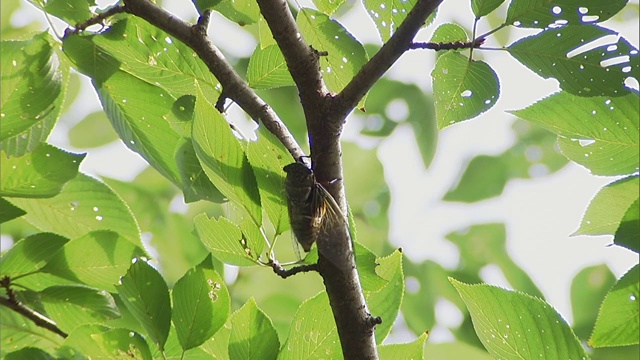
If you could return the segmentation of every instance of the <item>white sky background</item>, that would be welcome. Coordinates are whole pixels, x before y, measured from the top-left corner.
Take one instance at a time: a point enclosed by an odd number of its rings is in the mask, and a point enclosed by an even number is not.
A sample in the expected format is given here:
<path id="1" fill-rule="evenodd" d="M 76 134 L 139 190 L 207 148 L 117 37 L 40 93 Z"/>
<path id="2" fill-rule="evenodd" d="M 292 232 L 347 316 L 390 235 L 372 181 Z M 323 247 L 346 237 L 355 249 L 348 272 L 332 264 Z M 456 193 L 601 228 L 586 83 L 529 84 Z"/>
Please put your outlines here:
<path id="1" fill-rule="evenodd" d="M 566 319 L 571 320 L 569 289 L 572 278 L 584 267 L 604 263 L 619 277 L 638 261 L 637 255 L 620 247 L 606 247 L 613 241 L 611 236 L 589 237 L 583 236 L 569 237 L 577 228 L 589 201 L 601 187 L 614 179 L 593 176 L 584 168 L 571 163 L 557 173 L 532 180 L 513 180 L 508 183 L 502 196 L 473 204 L 441 202 L 441 198 L 461 174 L 467 162 L 477 154 L 500 154 L 514 143 L 515 137 L 510 129 L 513 119 L 505 110 L 521 109 L 558 90 L 556 80 L 543 80 L 502 51 L 482 51 L 482 57 L 497 71 L 501 84 L 501 97 L 492 109 L 475 119 L 449 127 L 440 132 L 436 156 L 430 168 L 425 171 L 409 126 L 400 126 L 380 145 L 379 154 L 392 195 L 390 241 L 396 246 L 402 246 L 405 255 L 413 260 L 434 259 L 448 268 L 454 268 L 458 261 L 457 248 L 443 238 L 445 234 L 471 225 L 489 222 L 504 222 L 507 227 L 507 247 L 515 262 L 525 269 L 544 293 L 548 300 Z M 147 165 L 119 141 L 98 150 L 91 150 L 81 166 L 82 172 L 130 180 Z M 434 66 L 435 54 L 431 51 L 412 51 L 405 54 L 389 73 L 393 78 L 408 82 L 415 82 L 428 92 L 431 88 L 430 73 Z M 210 28 L 213 42 L 231 56 L 250 56 L 257 42 L 249 35 L 238 33 L 238 26 L 214 14 Z M 62 119 L 49 142 L 68 150 L 81 151 L 70 146 L 66 135 L 69 128 L 89 113 L 99 109 L 99 101 L 86 77 L 80 98 Z M 470 29 L 474 17 L 470 9 L 470 1 L 445 0 L 434 24 L 420 32 L 416 40 L 427 41 L 439 23 L 455 21 Z M 379 43 L 377 31 L 358 0 L 353 10 L 339 21 L 360 41 Z M 605 22 L 603 26 L 616 30 L 637 48 L 639 41 L 637 15 L 634 20 L 624 24 Z M 190 1 L 165 1 L 165 8 L 185 19 L 192 19 L 196 13 Z M 16 25 L 30 19 L 44 19 L 37 10 L 24 2 L 23 7 L 12 20 Z M 486 282 L 508 287 L 499 270 L 490 268 L 481 274 Z M 358 121 L 347 122 L 345 138 L 355 140 L 359 129 Z M 430 341 L 448 339 L 448 335 L 439 328 L 432 332 Z M 478 32 L 483 33 L 491 29 L 481 20 Z M 521 36 L 526 32 L 514 30 L 511 36 Z M 111 1 L 97 1 L 101 6 L 108 5 Z M 489 37 L 487 45 L 498 47 Z M 311 0 L 302 0 L 301 4 L 307 7 Z M 230 116 L 239 113 L 232 110 Z"/>

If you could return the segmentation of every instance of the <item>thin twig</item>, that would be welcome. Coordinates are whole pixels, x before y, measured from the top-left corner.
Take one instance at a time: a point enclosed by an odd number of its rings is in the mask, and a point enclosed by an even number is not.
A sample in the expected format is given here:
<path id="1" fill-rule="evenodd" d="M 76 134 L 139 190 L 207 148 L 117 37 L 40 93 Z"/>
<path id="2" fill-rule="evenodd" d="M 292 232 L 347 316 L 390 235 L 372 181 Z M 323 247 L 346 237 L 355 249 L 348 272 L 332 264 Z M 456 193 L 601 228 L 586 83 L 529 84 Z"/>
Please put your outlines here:
<path id="1" fill-rule="evenodd" d="M 61 330 L 54 321 L 21 303 L 17 298 L 11 286 L 11 280 L 9 276 L 4 276 L 0 281 L 0 285 L 4 288 L 7 294 L 7 298 L 0 296 L 0 304 L 15 311 L 32 321 L 35 325 L 51 331 L 65 338 L 69 335 Z"/>
<path id="2" fill-rule="evenodd" d="M 281 264 L 274 260 L 270 260 L 270 262 L 266 264 L 271 267 L 276 274 L 284 279 L 299 273 L 310 272 L 314 271 L 317 272 L 318 268 L 317 264 L 311 264 L 295 266 L 295 267 L 289 269 L 285 269 Z"/>
<path id="3" fill-rule="evenodd" d="M 485 39 L 480 38 L 473 41 L 463 42 L 459 41 L 447 43 L 421 42 L 412 42 L 409 47 L 409 49 L 428 49 L 437 51 L 448 50 L 457 50 L 469 48 L 478 48 L 484 43 Z"/>
<path id="4" fill-rule="evenodd" d="M 102 13 L 98 14 L 82 23 L 77 24 L 74 29 L 67 28 L 65 31 L 64 38 L 72 34 L 77 34 L 90 26 L 97 24 L 101 24 L 108 18 L 112 16 L 117 14 L 126 12 L 127 10 L 125 4 L 120 6 L 115 6 Z"/>

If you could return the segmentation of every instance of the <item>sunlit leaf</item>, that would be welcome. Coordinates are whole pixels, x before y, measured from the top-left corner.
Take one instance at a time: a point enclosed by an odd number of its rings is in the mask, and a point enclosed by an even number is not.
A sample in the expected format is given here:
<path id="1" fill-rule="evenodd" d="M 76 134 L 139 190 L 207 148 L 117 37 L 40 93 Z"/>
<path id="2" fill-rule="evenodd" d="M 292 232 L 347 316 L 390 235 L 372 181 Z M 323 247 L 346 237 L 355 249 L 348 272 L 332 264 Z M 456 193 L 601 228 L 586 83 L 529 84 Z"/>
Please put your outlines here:
<path id="1" fill-rule="evenodd" d="M 313 0 L 313 2 L 317 9 L 323 13 L 327 15 L 332 15 L 344 2 L 345 4 L 345 0 Z"/>
<path id="2" fill-rule="evenodd" d="M 36 360 L 55 360 L 55 358 L 50 355 L 46 352 L 40 349 L 33 347 L 26 347 L 16 351 L 12 352 L 5 355 L 2 359 L 9 360 L 21 360 L 25 359 Z"/>
<path id="3" fill-rule="evenodd" d="M 207 257 L 201 264 L 191 269 L 180 279 L 176 283 L 172 292 L 173 305 L 172 312 L 172 320 L 175 326 L 177 336 L 183 351 L 199 346 L 211 337 L 227 320 L 230 310 L 230 297 L 223 279 L 214 269 L 211 263 L 211 258 Z"/>
<path id="4" fill-rule="evenodd" d="M 36 325 L 31 320 L 4 306 L 0 306 L 0 346 L 3 353 L 7 353 L 27 347 L 35 347 L 46 351 L 52 353 L 62 345 L 63 338 L 57 334 Z"/>
<path id="5" fill-rule="evenodd" d="M 364 5 L 368 15 L 374 22 L 381 38 L 383 42 L 387 42 L 390 38 L 397 30 L 416 3 L 416 0 L 365 0 Z M 427 18 L 424 26 L 431 24 L 435 18 L 436 11 Z"/>
<path id="6" fill-rule="evenodd" d="M 68 239 L 58 235 L 50 233 L 39 233 L 29 236 L 15 243 L 2 257 L 0 261 L 0 268 L 2 275 L 6 275 L 12 278 L 30 273 L 36 271 L 44 266 L 64 244 L 68 242 Z"/>
<path id="7" fill-rule="evenodd" d="M 242 26 L 257 22 L 260 15 L 259 8 L 257 2 L 248 0 L 236 0 L 232 1 L 224 0 L 195 0 L 193 1 L 200 13 L 202 13 L 207 9 L 215 10 L 231 21 L 235 22 Z"/>
<path id="8" fill-rule="evenodd" d="M 488 285 L 469 285 L 450 279 L 452 283 L 464 301 L 471 315 L 476 333 L 489 353 L 496 358 L 505 359 L 523 359 L 542 358 L 551 360 L 556 359 L 586 359 L 587 357 L 583 347 L 562 317 L 548 303 L 520 292 L 511 291 Z"/>
<path id="9" fill-rule="evenodd" d="M 145 255 L 143 250 L 112 231 L 95 231 L 69 241 L 48 260 L 42 271 L 64 278 L 77 281 L 99 289 L 115 290 L 115 285 L 126 272 L 134 258 Z"/>
<path id="10" fill-rule="evenodd" d="M 38 198 L 51 197 L 59 193 L 65 183 L 76 177 L 80 163 L 84 158 L 86 154 L 72 154 L 48 144 L 43 143 L 32 152 L 20 157 L 8 157 L 4 152 L 0 152 L 0 195 L 10 197 Z"/>
<path id="11" fill-rule="evenodd" d="M 629 77 L 640 78 L 640 56 L 637 49 L 614 31 L 596 26 L 574 26 L 570 25 L 557 28 L 549 28 L 535 35 L 518 40 L 506 48 L 513 57 L 543 78 L 554 78 L 558 80 L 562 89 L 573 94 L 581 96 L 621 96 L 626 94 L 630 91 L 625 85 L 625 80 Z M 604 45 L 599 44 L 607 39 Z"/>
<path id="12" fill-rule="evenodd" d="M 613 235 L 620 225 L 626 211 L 638 198 L 639 191 L 639 177 L 635 175 L 611 183 L 602 188 L 591 201 L 582 219 L 581 225 L 574 235 Z"/>
<path id="13" fill-rule="evenodd" d="M 70 143 L 73 147 L 80 148 L 96 148 L 110 143 L 118 139 L 118 135 L 110 124 L 107 116 L 104 111 L 97 111 L 87 115 L 87 116 L 69 130 L 68 134 Z"/>
<path id="14" fill-rule="evenodd" d="M 228 348 L 230 359 L 247 359 L 266 360 L 275 359 L 278 355 L 280 344 L 276 331 L 269 317 L 258 307 L 253 298 L 251 298 L 238 310 L 231 315 L 230 320 L 231 328 Z"/>
<path id="15" fill-rule="evenodd" d="M 128 358 L 144 360 L 151 360 L 152 356 L 145 338 L 139 334 L 128 329 L 108 329 L 110 328 L 94 325 L 85 325 L 77 328 L 64 340 L 64 350 L 69 352 L 68 356 L 80 355 L 97 359 L 113 359 Z"/>
<path id="16" fill-rule="evenodd" d="M 321 293 L 303 303 L 298 309 L 294 317 L 290 327 L 290 333 L 278 357 L 279 360 L 314 358 L 316 353 L 328 358 L 338 357 L 342 352 L 336 327 L 327 296 L 325 292 Z"/>
<path id="17" fill-rule="evenodd" d="M 365 297 L 369 306 L 371 313 L 381 317 L 382 319 L 387 320 L 376 326 L 375 331 L 376 342 L 381 343 L 387 336 L 391 330 L 393 323 L 393 319 L 397 317 L 404 294 L 404 276 L 402 268 L 402 252 L 397 250 L 387 257 L 378 258 L 376 262 L 379 264 L 375 269 L 378 276 L 387 281 L 387 284 L 379 290 L 374 292 L 366 292 Z"/>
<path id="18" fill-rule="evenodd" d="M 198 236 L 207 248 L 217 258 L 225 263 L 240 266 L 250 266 L 258 264 L 256 258 L 259 254 L 243 235 L 239 227 L 224 217 L 218 219 L 210 218 L 205 214 L 200 214 L 193 219 Z"/>
<path id="19" fill-rule="evenodd" d="M 283 55 L 276 43 L 262 48 L 260 44 L 256 48 L 249 61 L 247 72 L 247 81 L 252 88 L 259 89 L 267 89 L 284 86 L 290 86 L 295 84 L 289 72 Z"/>
<path id="20" fill-rule="evenodd" d="M 44 10 L 49 14 L 57 17 L 65 21 L 71 25 L 84 22 L 93 16 L 92 12 L 89 7 L 96 5 L 94 0 L 47 0 Z"/>
<path id="21" fill-rule="evenodd" d="M 468 41 L 468 36 L 465 29 L 459 25 L 454 23 L 446 23 L 439 26 L 435 29 L 431 38 L 429 42 L 440 43 L 450 43 L 459 41 L 464 42 Z"/>
<path id="22" fill-rule="evenodd" d="M 640 267 L 636 264 L 633 268 L 628 271 L 613 287 L 607 295 L 600 309 L 593 333 L 588 343 L 592 347 L 598 347 L 621 346 L 625 345 L 638 344 L 640 339 L 640 308 L 638 304 L 640 297 Z"/>
<path id="23" fill-rule="evenodd" d="M 381 345 L 378 349 L 380 359 L 384 360 L 403 359 L 423 359 L 424 346 L 427 340 L 428 335 L 425 331 L 419 338 L 414 341 L 409 343 Z"/>
<path id="24" fill-rule="evenodd" d="M 193 130 L 193 137 L 196 154 L 202 165 L 206 174 L 214 185 L 234 204 L 245 209 L 247 213 L 257 225 L 262 224 L 262 212 L 259 192 L 255 176 L 240 142 L 223 116 L 205 98 L 199 90 L 196 102 Z"/>
<path id="25" fill-rule="evenodd" d="M 633 92 L 625 96 L 615 97 L 595 97 L 585 98 L 569 94 L 564 91 L 550 96 L 522 110 L 512 111 L 512 113 L 526 120 L 531 121 L 559 135 L 558 143 L 563 154 L 572 160 L 590 169 L 592 173 L 599 175 L 625 175 L 637 171 L 639 165 L 638 154 L 640 143 L 638 134 L 640 114 L 640 99 L 637 93 Z"/>
<path id="26" fill-rule="evenodd" d="M 320 56 L 320 65 L 322 74 L 328 88 L 333 92 L 338 92 L 342 90 L 368 60 L 368 56 L 362 44 L 339 23 L 321 12 L 304 8 L 298 14 L 296 20 L 302 35 L 309 44 L 316 50 L 322 52 L 327 52 L 327 56 Z M 358 106 L 363 107 L 365 99 L 363 97 Z"/>
<path id="27" fill-rule="evenodd" d="M 29 199 L 19 198 L 11 198 L 10 202 L 27 212 L 26 219 L 35 226 L 44 231 L 56 233 L 69 238 L 75 238 L 94 230 L 109 230 L 117 232 L 133 244 L 142 248 L 138 226 L 129 208 L 110 188 L 103 183 L 89 176 L 79 173 L 74 179 L 69 181 L 58 195 L 50 198 Z"/>
<path id="28" fill-rule="evenodd" d="M 471 345 L 467 343 L 458 341 L 459 342 L 454 342 L 438 343 L 428 342 L 425 349 L 425 359 L 436 360 L 463 359 L 486 360 L 491 360 L 495 359 L 486 351 L 476 346 Z"/>
<path id="29" fill-rule="evenodd" d="M 506 23 L 522 27 L 545 28 L 551 24 L 555 24 L 559 25 L 564 24 L 582 25 L 605 21 L 617 13 L 627 4 L 628 0 L 615 0 L 604 2 L 564 1 L 528 0 L 515 0 L 510 2 L 510 5 L 508 9 Z"/>
<path id="30" fill-rule="evenodd" d="M 167 284 L 158 272 L 143 260 L 138 259 L 131 266 L 125 275 L 120 280 L 120 285 L 116 286 L 118 293 L 126 307 L 143 326 L 152 340 L 162 349 L 167 339 L 171 322 L 171 308 Z"/>
<path id="31" fill-rule="evenodd" d="M 61 112 L 69 73 L 66 63 L 60 60 L 52 45 L 54 41 L 48 33 L 44 32 L 36 35 L 32 39 L 24 41 L 0 41 L 0 51 L 3 55 L 0 64 L 2 80 L 0 88 L 0 116 L 2 123 L 0 130 L 0 138 L 4 150 L 11 155 L 21 155 L 33 149 L 38 141 L 44 141 Z M 25 144 L 25 140 L 37 139 L 36 143 Z"/>
<path id="32" fill-rule="evenodd" d="M 436 113 L 438 128 L 442 129 L 452 124 L 473 118 L 491 108 L 496 102 L 499 96 L 499 82 L 496 74 L 486 62 L 470 60 L 465 56 L 454 52 L 450 52 L 439 57 L 432 73 Z"/>

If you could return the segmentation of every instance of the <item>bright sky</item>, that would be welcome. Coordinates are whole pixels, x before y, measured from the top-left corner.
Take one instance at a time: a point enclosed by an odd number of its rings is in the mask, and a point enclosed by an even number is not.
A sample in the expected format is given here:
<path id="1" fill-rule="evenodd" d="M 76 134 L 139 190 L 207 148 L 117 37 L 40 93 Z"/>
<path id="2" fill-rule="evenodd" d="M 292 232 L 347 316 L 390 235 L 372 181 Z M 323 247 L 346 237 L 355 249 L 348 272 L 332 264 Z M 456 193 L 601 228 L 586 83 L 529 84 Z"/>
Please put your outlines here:
<path id="1" fill-rule="evenodd" d="M 526 270 L 546 295 L 548 300 L 566 319 L 571 320 L 569 285 L 574 276 L 585 266 L 606 263 L 618 277 L 639 261 L 636 254 L 618 247 L 606 247 L 613 241 L 611 236 L 589 237 L 584 236 L 570 237 L 577 227 L 589 201 L 601 187 L 614 179 L 593 176 L 585 169 L 572 163 L 555 174 L 530 180 L 514 180 L 507 185 L 503 196 L 473 204 L 446 203 L 439 200 L 461 174 L 466 163 L 474 156 L 480 154 L 500 154 L 516 140 L 510 129 L 513 117 L 504 111 L 523 108 L 559 89 L 555 80 L 542 80 L 503 51 L 482 51 L 484 58 L 497 72 L 501 82 L 501 98 L 493 109 L 473 120 L 447 128 L 441 132 L 436 157 L 428 171 L 424 169 L 410 129 L 406 126 L 400 127 L 380 146 L 379 153 L 392 194 L 390 240 L 394 245 L 403 247 L 405 255 L 414 260 L 433 259 L 450 268 L 456 267 L 458 259 L 457 249 L 443 237 L 446 233 L 475 224 L 490 222 L 504 222 L 507 226 L 508 249 L 514 260 Z M 127 180 L 133 178 L 145 165 L 141 158 L 118 142 L 99 150 L 92 150 L 82 164 L 81 170 L 91 174 L 104 175 Z M 427 51 L 414 51 L 404 55 L 391 71 L 393 78 L 417 83 L 424 89 L 431 89 L 430 73 L 434 63 L 435 55 Z M 250 36 L 238 34 L 235 25 L 215 16 L 211 23 L 214 43 L 235 56 L 249 56 L 256 43 Z M 73 151 L 66 137 L 67 129 L 87 114 L 99 108 L 99 103 L 89 83 L 85 81 L 81 97 L 63 119 L 50 139 L 53 144 Z M 362 42 L 379 42 L 376 31 L 361 5 L 357 4 L 341 23 Z M 418 40 L 427 41 L 437 24 L 452 20 L 471 28 L 473 16 L 466 2 L 460 7 L 452 8 L 446 0 L 445 5 L 438 15 L 436 24 L 419 33 Z M 637 13 L 635 19 L 624 24 L 606 22 L 604 26 L 617 30 L 637 48 L 638 33 Z M 193 9 L 182 2 L 165 1 L 169 10 L 187 19 L 193 16 Z M 13 19 L 14 23 L 23 23 L 26 19 L 43 18 L 32 6 L 26 5 Z M 506 282 L 497 268 L 488 268 L 482 274 L 487 282 L 508 287 Z M 443 302 L 438 309 L 445 311 L 444 322 L 457 321 L 458 317 L 452 307 Z M 356 121 L 350 121 L 345 132 L 346 139 L 354 139 L 359 129 Z M 432 332 L 430 341 L 450 339 L 450 335 L 440 327 Z M 479 33 L 489 30 L 485 22 L 480 24 Z M 215 33 L 235 34 L 239 37 L 215 36 Z M 402 331 L 391 342 L 402 338 Z M 304 7 L 311 1 L 300 1 Z M 102 6 L 111 2 L 99 1 Z"/>

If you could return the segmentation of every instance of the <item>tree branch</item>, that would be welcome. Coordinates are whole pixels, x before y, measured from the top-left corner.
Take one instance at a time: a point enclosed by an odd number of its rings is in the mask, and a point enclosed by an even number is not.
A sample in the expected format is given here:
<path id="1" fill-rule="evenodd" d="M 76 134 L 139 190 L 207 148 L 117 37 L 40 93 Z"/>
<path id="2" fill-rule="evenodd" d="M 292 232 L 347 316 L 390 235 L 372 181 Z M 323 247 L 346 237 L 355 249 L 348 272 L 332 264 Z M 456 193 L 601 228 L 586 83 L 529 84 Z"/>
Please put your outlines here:
<path id="1" fill-rule="evenodd" d="M 287 149 L 294 159 L 304 155 L 300 147 L 277 115 L 247 84 L 236 72 L 224 56 L 210 41 L 206 33 L 206 29 L 209 13 L 203 14 L 197 25 L 192 25 L 176 17 L 148 0 L 124 0 L 126 11 L 145 20 L 179 40 L 191 48 L 201 59 L 222 85 L 224 95 L 234 101 L 255 120 L 260 120 L 267 130 L 274 134 Z"/>
<path id="2" fill-rule="evenodd" d="M 319 53 L 306 43 L 301 34 L 290 10 L 286 0 L 257 0 L 260 10 L 266 21 L 272 33 L 273 37 L 281 50 L 293 79 L 298 89 L 302 102 L 303 107 L 313 106 L 327 91 L 320 71 L 319 58 Z"/>
<path id="3" fill-rule="evenodd" d="M 397 60 L 404 52 L 408 50 L 412 40 L 423 25 L 430 14 L 438 7 L 442 0 L 418 0 L 403 22 L 389 40 L 360 70 L 349 83 L 335 98 L 334 106 L 337 116 L 343 119 L 351 112 L 366 93 L 377 81 Z"/>
<path id="4" fill-rule="evenodd" d="M 29 319 L 36 325 L 53 332 L 65 338 L 69 335 L 60 329 L 54 321 L 34 310 L 24 305 L 18 300 L 10 286 L 11 284 L 11 280 L 7 275 L 0 280 L 0 284 L 6 291 L 8 298 L 0 297 L 0 305 L 7 307 Z"/>

